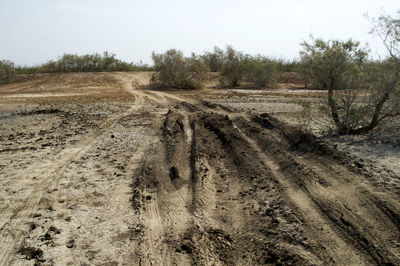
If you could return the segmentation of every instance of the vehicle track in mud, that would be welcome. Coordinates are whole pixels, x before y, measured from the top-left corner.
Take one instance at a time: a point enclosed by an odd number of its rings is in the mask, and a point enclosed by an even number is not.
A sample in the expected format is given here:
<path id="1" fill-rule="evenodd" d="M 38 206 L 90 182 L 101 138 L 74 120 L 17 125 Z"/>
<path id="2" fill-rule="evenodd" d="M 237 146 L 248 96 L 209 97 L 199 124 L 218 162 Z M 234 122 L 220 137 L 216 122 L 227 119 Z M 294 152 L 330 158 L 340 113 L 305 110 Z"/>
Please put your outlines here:
<path id="1" fill-rule="evenodd" d="M 169 230 L 164 232 L 169 236 L 163 238 L 164 252 L 163 261 L 180 263 L 173 251 L 186 254 L 194 264 L 263 264 L 268 263 L 333 264 L 398 264 L 399 260 L 398 202 L 395 195 L 388 193 L 382 198 L 378 191 L 359 173 L 351 172 L 345 164 L 340 164 L 331 156 L 311 143 L 301 143 L 303 151 L 293 150 L 298 143 L 293 143 L 293 134 L 302 134 L 277 122 L 277 129 L 269 119 L 261 117 L 252 118 L 242 114 L 229 114 L 224 109 L 212 110 L 206 106 L 184 102 L 169 110 L 164 126 L 165 155 L 157 160 L 166 163 L 155 175 L 149 174 L 154 189 L 164 197 L 141 198 L 145 201 L 151 200 L 167 202 L 173 191 L 173 187 L 179 178 L 180 167 L 170 162 L 171 158 L 178 156 L 191 167 L 190 176 L 184 175 L 182 181 L 191 178 L 186 191 L 191 190 L 192 200 L 184 205 L 193 216 L 187 224 L 187 233 L 176 236 L 179 231 L 166 226 Z M 183 117 L 191 122 L 192 138 L 185 137 L 184 131 L 190 124 L 181 122 Z M 173 205 L 159 206 L 166 218 Z M 386 202 L 385 208 L 373 202 Z M 169 248 L 170 259 L 165 257 Z M 191 157 L 187 158 L 189 145 Z M 269 129 L 265 127 L 267 123 L 271 125 Z M 139 201 L 137 195 L 134 200 Z"/>
<path id="2" fill-rule="evenodd" d="M 198 99 L 202 95 L 194 93 L 192 97 L 181 96 L 177 93 L 147 90 L 148 75 L 131 73 L 113 73 L 112 76 L 122 92 L 130 94 L 132 98 L 118 111 L 106 117 L 72 145 L 66 146 L 49 161 L 35 166 L 44 169 L 34 174 L 41 179 L 22 194 L 19 208 L 13 207 L 18 201 L 3 209 L 1 215 L 1 233 L 17 232 L 17 236 L 2 242 L 2 264 L 40 263 L 71 264 L 199 265 L 263 265 L 267 264 L 366 265 L 400 265 L 400 202 L 395 193 L 373 185 L 364 171 L 350 167 L 354 162 L 331 147 L 265 114 L 257 115 L 240 112 L 231 112 L 229 108 Z"/>

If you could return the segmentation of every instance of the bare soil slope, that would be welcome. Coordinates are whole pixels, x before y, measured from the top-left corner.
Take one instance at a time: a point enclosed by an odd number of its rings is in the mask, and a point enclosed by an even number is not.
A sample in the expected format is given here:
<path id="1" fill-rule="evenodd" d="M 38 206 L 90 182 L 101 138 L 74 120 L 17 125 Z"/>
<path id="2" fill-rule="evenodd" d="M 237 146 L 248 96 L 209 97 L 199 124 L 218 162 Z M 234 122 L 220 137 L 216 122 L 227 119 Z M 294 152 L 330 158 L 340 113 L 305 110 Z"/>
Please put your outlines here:
<path id="1" fill-rule="evenodd" d="M 400 265 L 400 200 L 396 178 L 400 173 L 392 172 L 391 183 L 381 181 L 378 173 L 335 147 L 303 133 L 263 112 L 296 112 L 299 107 L 279 91 L 273 95 L 236 97 L 238 93 L 225 90 L 178 91 L 164 92 L 146 89 L 151 73 L 131 73 L 63 74 L 38 76 L 0 87 L 0 265 L 68 264 L 111 265 L 257 265 L 273 264 L 364 265 Z M 251 106 L 251 111 L 232 107 L 232 103 L 241 106 Z M 297 91 L 298 97 L 311 97 L 308 92 Z"/>

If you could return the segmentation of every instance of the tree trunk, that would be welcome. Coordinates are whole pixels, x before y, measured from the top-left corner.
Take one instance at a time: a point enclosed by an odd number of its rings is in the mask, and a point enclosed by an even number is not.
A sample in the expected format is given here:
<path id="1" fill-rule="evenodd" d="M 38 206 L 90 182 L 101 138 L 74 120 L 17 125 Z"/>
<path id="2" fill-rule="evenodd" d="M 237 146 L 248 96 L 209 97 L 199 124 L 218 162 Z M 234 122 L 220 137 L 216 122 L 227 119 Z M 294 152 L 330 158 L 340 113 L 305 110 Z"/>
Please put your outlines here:
<path id="1" fill-rule="evenodd" d="M 330 87 L 328 90 L 328 103 L 330 107 L 331 111 L 331 115 L 334 122 L 339 131 L 340 134 L 346 134 L 347 129 L 345 128 L 340 120 L 340 119 L 337 108 L 337 104 L 334 98 L 333 97 L 333 89 Z"/>

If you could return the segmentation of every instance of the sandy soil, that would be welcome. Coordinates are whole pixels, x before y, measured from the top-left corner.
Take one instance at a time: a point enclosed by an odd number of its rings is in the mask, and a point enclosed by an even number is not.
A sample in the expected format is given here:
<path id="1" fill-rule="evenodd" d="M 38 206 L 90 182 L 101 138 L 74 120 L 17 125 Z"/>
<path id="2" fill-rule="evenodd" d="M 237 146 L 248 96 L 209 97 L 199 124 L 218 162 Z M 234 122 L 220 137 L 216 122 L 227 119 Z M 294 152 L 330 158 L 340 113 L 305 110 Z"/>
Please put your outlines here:
<path id="1" fill-rule="evenodd" d="M 295 126 L 296 116 L 302 109 L 299 98 L 306 101 L 323 96 L 324 92 L 300 90 L 286 84 L 275 90 L 231 90 L 206 88 L 200 91 L 154 91 L 147 88 L 151 73 L 90 73 L 39 75 L 0 87 L 0 265 L 263 265 L 267 264 L 330 265 L 400 265 L 400 259 L 400 154 L 399 144 L 363 137 L 356 139 L 324 139 L 301 133 Z"/>

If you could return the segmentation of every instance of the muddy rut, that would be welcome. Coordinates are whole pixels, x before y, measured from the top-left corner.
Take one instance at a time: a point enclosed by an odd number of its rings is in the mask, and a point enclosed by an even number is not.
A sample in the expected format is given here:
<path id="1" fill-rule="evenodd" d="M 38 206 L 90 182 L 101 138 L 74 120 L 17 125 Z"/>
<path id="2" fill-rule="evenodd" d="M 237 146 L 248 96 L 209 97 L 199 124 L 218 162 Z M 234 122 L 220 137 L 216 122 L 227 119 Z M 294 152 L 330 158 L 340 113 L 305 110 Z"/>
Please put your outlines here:
<path id="1" fill-rule="evenodd" d="M 44 153 L 40 164 L 31 165 L 24 171 L 16 171 L 14 163 L 0 171 L 14 179 L 23 178 L 29 180 L 14 192 L 15 199 L 1 206 L 1 264 L 50 264 L 171 265 L 261 265 L 270 264 L 327 265 L 400 265 L 400 203 L 398 195 L 372 184 L 371 176 L 353 161 L 330 146 L 281 122 L 268 114 L 254 114 L 231 112 L 228 108 L 196 99 L 202 96 L 185 97 L 170 93 L 145 89 L 148 84 L 148 76 L 141 74 L 116 73 L 111 75 L 120 91 L 131 96 L 117 108 L 99 113 L 87 130 L 76 133 L 81 137 L 60 144 L 48 153 Z M 65 116 L 72 111 L 63 104 L 53 116 L 69 123 L 73 121 L 87 128 L 86 118 Z M 95 105 L 90 111 L 80 107 L 81 112 L 91 113 L 99 111 Z M 20 150 L 22 163 L 29 149 Z M 0 156 L 13 155 L 4 149 Z M 7 181 L 9 186 L 18 184 Z"/>

